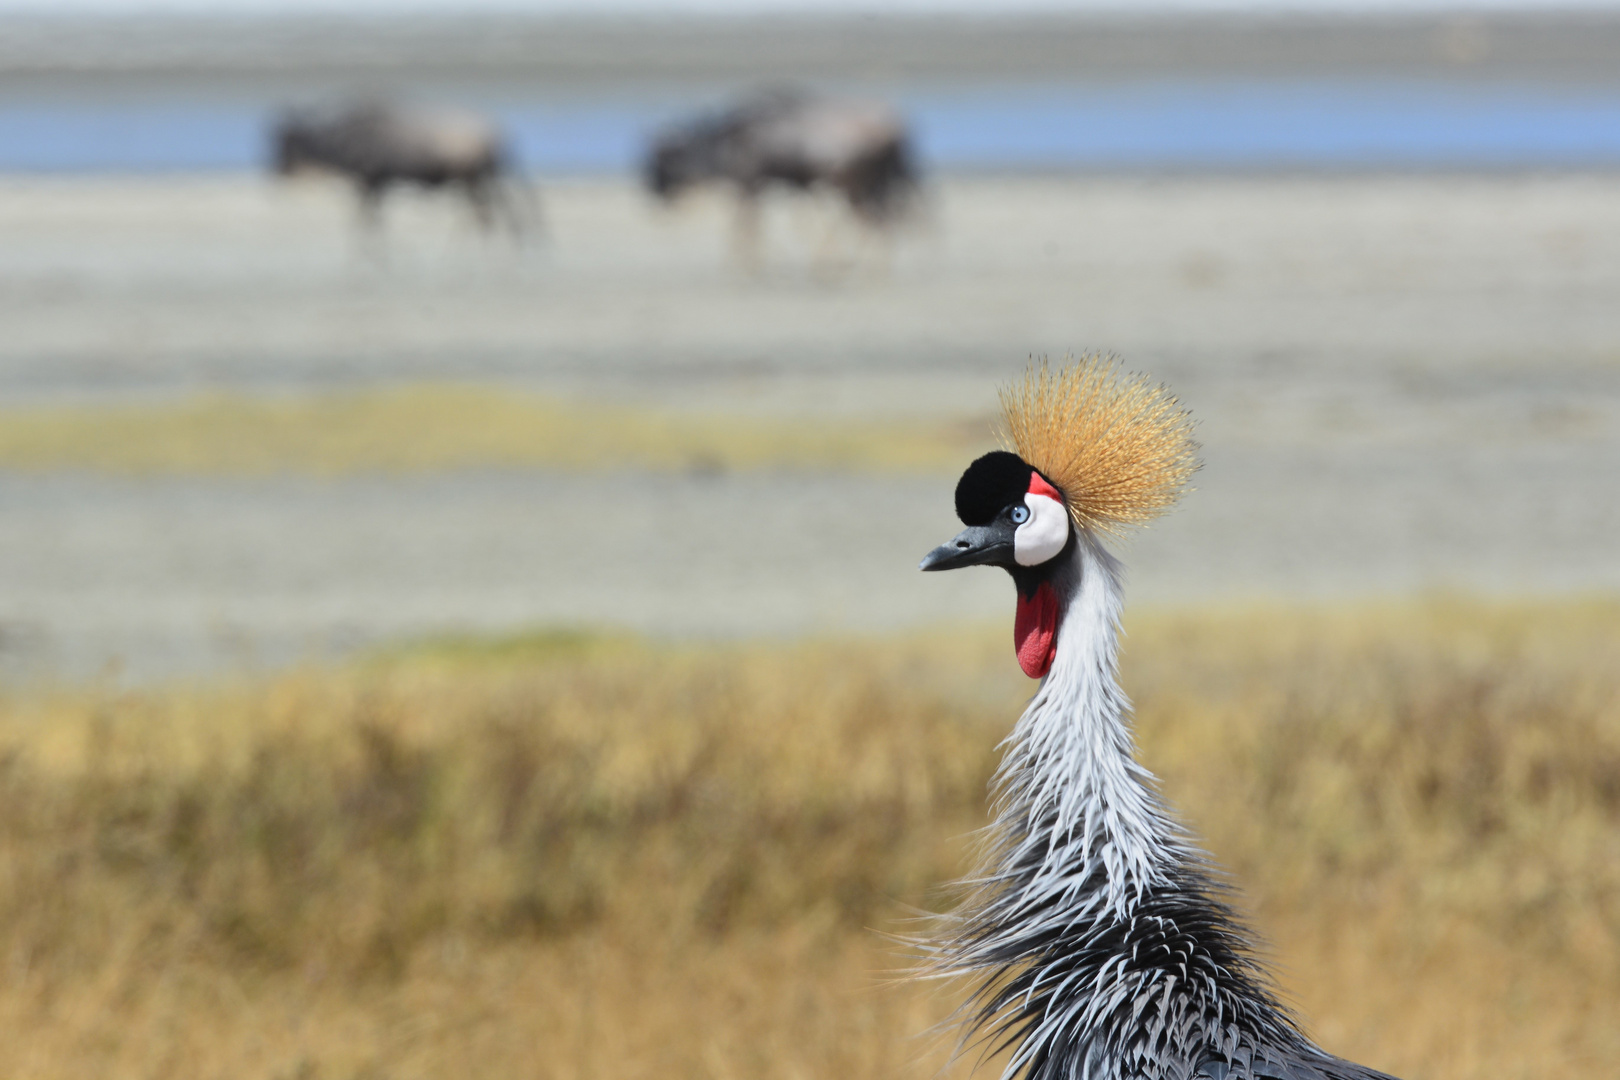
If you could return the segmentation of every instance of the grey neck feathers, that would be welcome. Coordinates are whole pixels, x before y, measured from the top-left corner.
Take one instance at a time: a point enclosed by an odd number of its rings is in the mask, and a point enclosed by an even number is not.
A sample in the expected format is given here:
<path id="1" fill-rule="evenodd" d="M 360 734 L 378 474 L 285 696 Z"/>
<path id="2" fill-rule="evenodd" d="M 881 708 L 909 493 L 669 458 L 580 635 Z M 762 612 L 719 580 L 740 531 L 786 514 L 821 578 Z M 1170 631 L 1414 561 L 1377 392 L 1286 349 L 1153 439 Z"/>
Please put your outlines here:
<path id="1" fill-rule="evenodd" d="M 1134 740 L 1128 723 L 1129 703 L 1117 682 L 1118 626 L 1122 603 L 1119 563 L 1096 540 L 1082 533 L 1069 564 L 1053 583 L 1059 595 L 1067 597 L 1052 667 L 1009 738 L 997 777 L 997 831 L 1017 845 L 1016 862 L 1035 871 L 1027 887 L 1073 887 L 1076 869 L 1085 868 L 1084 879 L 1103 883 L 1104 889 L 1084 899 L 1097 916 L 1124 917 L 1149 889 L 1167 884 L 1176 862 L 1187 854 L 1155 795 L 1153 777 L 1136 761 Z"/>
<path id="2" fill-rule="evenodd" d="M 1028 1080 L 1181 1080 L 1204 1075 L 1229 1078 L 1278 1075 L 1267 1061 L 1332 1061 L 1303 1039 L 1275 998 L 1203 857 L 1166 813 L 1151 775 L 1136 761 L 1127 701 L 1116 680 L 1120 605 L 1120 565 L 1096 539 L 1083 533 L 1052 584 L 1066 601 L 1051 669 L 1007 740 L 998 774 L 987 866 L 969 885 L 974 891 L 934 948 L 938 971 L 981 975 L 980 987 L 966 1007 L 966 1027 L 985 1036 L 991 1049 L 1012 1048 L 1006 1076 L 1022 1072 Z"/>

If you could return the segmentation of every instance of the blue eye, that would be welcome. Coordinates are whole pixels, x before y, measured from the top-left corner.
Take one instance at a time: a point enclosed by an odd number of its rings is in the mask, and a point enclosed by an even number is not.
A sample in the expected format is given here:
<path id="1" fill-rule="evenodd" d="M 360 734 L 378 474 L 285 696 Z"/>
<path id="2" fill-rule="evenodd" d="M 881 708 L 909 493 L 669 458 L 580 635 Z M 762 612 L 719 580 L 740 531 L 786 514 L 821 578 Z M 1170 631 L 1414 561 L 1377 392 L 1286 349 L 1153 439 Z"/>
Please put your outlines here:
<path id="1" fill-rule="evenodd" d="M 1011 521 L 1015 524 L 1021 524 L 1027 521 L 1030 516 L 1030 512 L 1027 506 L 1020 504 L 1012 507 L 1009 514 Z"/>

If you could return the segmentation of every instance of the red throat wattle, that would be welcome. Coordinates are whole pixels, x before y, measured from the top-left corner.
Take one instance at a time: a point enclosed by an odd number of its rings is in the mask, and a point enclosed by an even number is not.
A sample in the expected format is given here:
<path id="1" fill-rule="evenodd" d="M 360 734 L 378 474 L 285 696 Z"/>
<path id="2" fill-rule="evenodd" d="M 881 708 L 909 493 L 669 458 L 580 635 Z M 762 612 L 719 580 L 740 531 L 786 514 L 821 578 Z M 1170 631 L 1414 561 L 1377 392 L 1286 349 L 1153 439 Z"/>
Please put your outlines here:
<path id="1" fill-rule="evenodd" d="M 1059 608 L 1057 598 L 1050 582 L 1042 582 L 1031 597 L 1018 595 L 1014 631 L 1016 652 L 1022 671 L 1031 678 L 1042 678 L 1050 671 L 1055 652 L 1055 641 L 1059 618 Z"/>

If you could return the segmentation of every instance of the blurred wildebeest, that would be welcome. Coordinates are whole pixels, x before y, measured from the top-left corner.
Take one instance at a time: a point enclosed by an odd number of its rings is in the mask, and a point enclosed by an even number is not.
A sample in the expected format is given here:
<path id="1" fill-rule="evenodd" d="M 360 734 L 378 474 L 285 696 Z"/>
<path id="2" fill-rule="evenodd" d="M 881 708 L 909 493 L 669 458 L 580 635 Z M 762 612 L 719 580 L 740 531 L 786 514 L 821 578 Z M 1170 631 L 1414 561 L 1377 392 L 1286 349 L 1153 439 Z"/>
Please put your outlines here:
<path id="1" fill-rule="evenodd" d="M 757 255 L 758 200 L 772 185 L 805 192 L 827 188 L 841 195 L 858 221 L 875 228 L 886 228 L 900 222 L 917 202 L 919 178 L 905 120 L 889 106 L 876 102 L 828 99 L 793 89 L 773 89 L 754 94 L 731 107 L 672 126 L 656 135 L 645 162 L 645 181 L 651 192 L 668 203 L 694 186 L 718 183 L 733 186 L 739 201 L 739 242 L 747 258 Z"/>
<path id="2" fill-rule="evenodd" d="M 378 222 L 383 195 L 396 184 L 459 189 L 466 197 L 480 226 L 487 231 L 500 222 L 516 240 L 538 216 L 537 203 L 525 180 L 515 170 L 510 152 L 497 125 L 478 115 L 455 110 L 407 108 L 383 102 L 361 102 L 330 110 L 290 110 L 279 118 L 272 132 L 273 168 L 284 177 L 308 170 L 331 172 L 352 179 L 359 196 L 362 224 L 372 229 Z"/>

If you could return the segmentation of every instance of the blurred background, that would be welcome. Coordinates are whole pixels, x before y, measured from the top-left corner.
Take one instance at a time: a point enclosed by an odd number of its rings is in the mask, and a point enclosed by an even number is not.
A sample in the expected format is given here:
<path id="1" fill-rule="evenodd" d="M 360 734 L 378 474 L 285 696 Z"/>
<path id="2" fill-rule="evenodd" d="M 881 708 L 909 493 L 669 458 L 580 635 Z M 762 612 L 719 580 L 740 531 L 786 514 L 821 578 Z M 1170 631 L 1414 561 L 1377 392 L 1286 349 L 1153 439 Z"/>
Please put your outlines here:
<path id="1" fill-rule="evenodd" d="M 949 1050 L 920 1037 L 959 997 L 893 982 L 903 960 L 882 939 L 964 870 L 996 744 L 1029 692 L 1006 649 L 1011 596 L 999 574 L 917 575 L 917 559 L 956 530 L 950 492 L 963 465 L 995 443 L 996 388 L 1038 358 L 1107 351 L 1169 383 L 1199 419 L 1205 465 L 1185 506 L 1130 542 L 1128 686 L 1139 702 L 1147 761 L 1243 887 L 1304 1014 L 1331 1049 L 1409 1077 L 1612 1075 L 1620 1061 L 1620 260 L 1620 7 L 1605 3 L 1031 3 L 525 2 L 0 2 L 0 744 L 0 1017 L 34 1037 L 0 1048 L 0 1070 L 28 1076 L 925 1076 Z M 793 175 L 749 204 L 704 146 L 761 122 L 786 124 Z M 661 139 L 715 174 L 671 199 L 653 190 Z M 876 147 L 902 162 L 890 201 L 837 169 Z M 295 128 L 314 167 L 279 170 Z"/>

